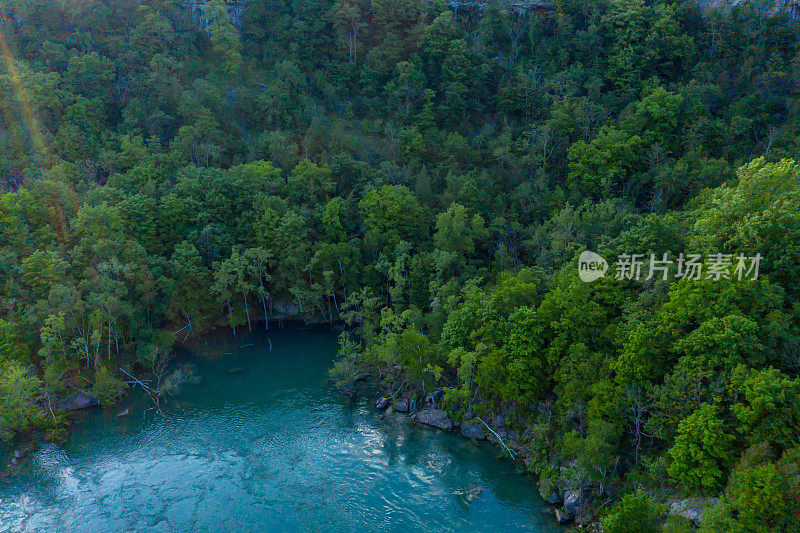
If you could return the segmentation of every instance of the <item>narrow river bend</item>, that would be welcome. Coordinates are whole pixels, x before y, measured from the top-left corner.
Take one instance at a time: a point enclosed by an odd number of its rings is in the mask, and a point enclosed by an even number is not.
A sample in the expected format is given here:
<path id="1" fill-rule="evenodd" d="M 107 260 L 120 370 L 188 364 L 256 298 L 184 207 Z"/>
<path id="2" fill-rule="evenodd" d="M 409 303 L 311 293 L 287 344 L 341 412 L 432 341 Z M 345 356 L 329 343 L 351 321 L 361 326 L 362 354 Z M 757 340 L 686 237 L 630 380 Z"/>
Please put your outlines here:
<path id="1" fill-rule="evenodd" d="M 129 395 L 130 417 L 117 418 L 123 407 L 82 412 L 66 444 L 48 444 L 25 460 L 19 474 L 10 479 L 0 479 L 0 532 L 25 531 L 94 532 L 147 531 L 183 532 L 288 531 L 559 531 L 531 481 L 508 461 L 498 461 L 491 445 L 473 443 L 458 436 L 408 424 L 393 414 L 382 421 L 367 400 L 350 404 L 330 387 L 326 377 L 337 347 L 335 335 L 322 330 L 296 329 L 250 335 L 211 334 L 172 364 L 192 371 L 196 378 L 170 397 L 163 417 L 149 409 L 143 395 Z"/>

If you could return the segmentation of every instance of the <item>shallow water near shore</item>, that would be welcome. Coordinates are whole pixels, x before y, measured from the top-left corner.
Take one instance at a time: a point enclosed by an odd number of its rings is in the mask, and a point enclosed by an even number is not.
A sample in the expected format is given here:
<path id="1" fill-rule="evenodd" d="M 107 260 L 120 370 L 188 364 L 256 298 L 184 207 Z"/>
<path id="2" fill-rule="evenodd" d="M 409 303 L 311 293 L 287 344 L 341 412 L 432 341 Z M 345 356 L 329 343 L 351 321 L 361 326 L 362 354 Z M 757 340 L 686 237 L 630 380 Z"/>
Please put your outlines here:
<path id="1" fill-rule="evenodd" d="M 0 532 L 15 531 L 103 532 L 108 531 L 522 531 L 544 532 L 559 531 L 530 478 L 520 474 L 518 465 L 496 458 L 497 451 L 491 445 L 474 443 L 459 436 L 409 424 L 396 415 L 381 420 L 367 399 L 350 402 L 331 388 L 326 375 L 337 350 L 336 335 L 320 329 L 290 329 L 233 336 L 228 332 L 213 333 L 194 343 L 172 366 L 190 370 L 196 378 L 184 384 L 159 414 L 150 408 L 143 394 L 131 394 L 119 407 L 81 412 L 66 444 L 47 444 L 22 462 L 20 473 L 9 479 L 0 479 Z M 131 416 L 118 418 L 117 414 L 128 406 Z"/>

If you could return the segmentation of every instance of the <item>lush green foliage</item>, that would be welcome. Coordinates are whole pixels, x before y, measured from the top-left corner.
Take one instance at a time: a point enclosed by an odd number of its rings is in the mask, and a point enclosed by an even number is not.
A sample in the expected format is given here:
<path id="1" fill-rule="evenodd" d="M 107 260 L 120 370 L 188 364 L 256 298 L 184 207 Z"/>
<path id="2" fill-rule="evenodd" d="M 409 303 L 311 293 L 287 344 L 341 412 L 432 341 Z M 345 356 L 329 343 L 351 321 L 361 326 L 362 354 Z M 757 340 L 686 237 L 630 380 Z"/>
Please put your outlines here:
<path id="1" fill-rule="evenodd" d="M 669 473 L 689 489 L 700 491 L 719 488 L 723 479 L 723 474 L 731 459 L 733 436 L 725 433 L 725 429 L 711 405 L 703 404 L 700 408 L 679 423 L 678 435 L 670 452 L 671 463 Z"/>
<path id="2" fill-rule="evenodd" d="M 653 533 L 661 530 L 661 522 L 664 511 L 663 507 L 654 502 L 642 491 L 624 495 L 622 498 L 608 514 L 603 521 L 603 530 L 608 533 Z"/>
<path id="3" fill-rule="evenodd" d="M 727 527 L 792 529 L 782 517 L 796 509 L 796 448 L 800 440 L 800 168 L 792 159 L 800 145 L 800 29 L 781 17 L 763 17 L 744 8 L 705 12 L 691 2 L 629 0 L 557 1 L 555 9 L 519 13 L 494 0 L 482 11 L 452 10 L 439 0 L 249 0 L 234 21 L 221 0 L 194 12 L 174 0 L 0 0 L 3 47 L 0 92 L 0 429 L 5 436 L 43 422 L 42 410 L 87 379 L 105 403 L 122 392 L 118 369 L 140 365 L 158 372 L 172 347 L 212 323 L 268 328 L 284 317 L 346 324 L 335 380 L 346 387 L 357 374 L 369 369 L 412 396 L 444 388 L 446 404 L 456 419 L 501 413 L 529 453 L 529 467 L 558 485 L 605 495 L 633 478 L 646 480 L 648 489 L 726 494 L 710 521 Z M 759 280 L 579 281 L 574 260 L 584 248 L 604 254 L 726 253 L 764 256 Z M 638 492 L 623 499 L 609 523 L 650 519 L 652 508 Z M 745 450 L 764 443 L 781 459 L 739 468 Z M 768 500 L 787 512 L 764 509 Z"/>
<path id="4" fill-rule="evenodd" d="M 796 447 L 785 451 L 777 461 L 769 443 L 765 442 L 748 449 L 743 455 L 739 463 L 730 476 L 726 493 L 717 506 L 706 513 L 703 530 L 712 531 L 796 531 L 800 526 L 800 520 L 797 513 L 800 506 L 800 449 Z"/>
<path id="5" fill-rule="evenodd" d="M 0 438 L 9 438 L 14 432 L 27 429 L 37 422 L 41 415 L 35 404 L 37 394 L 41 385 L 41 381 L 17 363 L 5 363 L 0 370 L 0 417 Z"/>

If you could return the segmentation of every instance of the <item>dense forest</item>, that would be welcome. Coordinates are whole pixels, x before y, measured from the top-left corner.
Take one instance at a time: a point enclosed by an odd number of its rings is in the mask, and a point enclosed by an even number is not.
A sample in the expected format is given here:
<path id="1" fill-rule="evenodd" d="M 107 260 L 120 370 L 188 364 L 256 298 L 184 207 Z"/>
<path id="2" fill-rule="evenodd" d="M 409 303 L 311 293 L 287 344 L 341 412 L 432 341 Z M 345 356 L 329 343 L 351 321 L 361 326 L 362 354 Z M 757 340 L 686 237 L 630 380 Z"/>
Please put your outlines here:
<path id="1" fill-rule="evenodd" d="M 270 0 L 183 2 L 176 0 L 0 0 L 0 438 L 34 428 L 64 428 L 55 403 L 78 389 L 111 404 L 126 386 L 127 372 L 162 372 L 175 345 L 213 325 L 270 329 L 285 317 L 342 327 L 340 358 L 331 375 L 346 390 L 361 372 L 380 376 L 391 393 L 416 399 L 441 389 L 441 403 L 455 422 L 504 414 L 507 435 L 514 434 L 543 492 L 577 489 L 608 532 L 661 530 L 667 497 L 718 496 L 704 513 L 700 528 L 710 531 L 797 531 L 800 519 L 800 167 L 791 158 L 800 151 L 800 27 L 783 16 L 765 16 L 747 7 L 708 10 L 690 1 L 557 0 L 549 10 L 496 0 L 455 9 L 438 0 Z M 701 276 L 661 275 L 581 281 L 576 259 L 588 249 L 611 261 L 623 254 L 703 254 L 706 270 Z M 763 256 L 757 276 L 707 275 L 714 254 L 749 257 Z M 690 522 L 671 517 L 671 531 L 689 530 Z"/>

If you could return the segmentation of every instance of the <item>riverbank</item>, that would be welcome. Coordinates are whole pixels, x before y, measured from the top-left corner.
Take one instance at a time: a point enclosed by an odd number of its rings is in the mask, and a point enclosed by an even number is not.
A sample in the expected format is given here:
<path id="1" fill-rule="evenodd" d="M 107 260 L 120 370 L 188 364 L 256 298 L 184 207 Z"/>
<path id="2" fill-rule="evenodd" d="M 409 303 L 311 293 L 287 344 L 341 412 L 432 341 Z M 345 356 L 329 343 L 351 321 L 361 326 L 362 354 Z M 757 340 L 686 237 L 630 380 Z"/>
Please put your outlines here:
<path id="1" fill-rule="evenodd" d="M 188 383 L 168 398 L 162 415 L 151 409 L 145 394 L 130 394 L 124 404 L 110 408 L 94 408 L 74 413 L 76 423 L 64 444 L 46 444 L 23 461 L 16 477 L 0 482 L 0 523 L 19 530 L 190 531 L 207 530 L 356 531 L 420 530 L 554 533 L 558 531 L 534 488 L 511 461 L 497 461 L 491 451 L 450 433 L 435 433 L 391 416 L 380 418 L 372 401 L 343 399 L 329 384 L 327 371 L 335 358 L 336 337 L 324 328 L 307 328 L 233 336 L 218 330 L 188 347 L 175 362 L 177 366 L 192 365 L 199 382 Z M 130 408 L 129 417 L 116 417 L 121 410 Z"/>
<path id="2" fill-rule="evenodd" d="M 367 373 L 357 377 L 359 393 L 370 401 L 378 411 L 397 413 L 402 420 L 457 434 L 466 439 L 489 442 L 497 446 L 497 459 L 510 459 L 535 478 L 532 482 L 542 498 L 549 505 L 548 512 L 558 524 L 573 523 L 580 528 L 591 528 L 594 524 L 589 510 L 591 502 L 582 491 L 567 489 L 550 479 L 535 474 L 532 463 L 533 458 L 526 444 L 532 427 L 519 426 L 508 413 L 498 412 L 483 416 L 466 413 L 450 414 L 443 405 L 444 390 L 439 389 L 425 396 L 416 396 L 407 392 L 393 391 L 391 381 L 399 383 L 404 368 L 395 366 L 382 380 L 371 378 Z M 218 323 L 212 324 L 204 333 L 188 338 L 177 346 L 178 359 L 189 354 L 224 365 L 228 363 L 227 359 L 241 348 L 259 348 L 271 354 L 273 348 L 270 334 L 279 335 L 299 331 L 336 332 L 335 328 L 318 324 L 311 325 L 293 322 L 290 317 L 282 317 L 269 332 L 263 331 L 263 323 L 249 331 L 240 329 L 235 336 L 232 329 Z M 85 410 L 98 410 L 105 416 L 127 417 L 131 415 L 132 396 L 145 398 L 144 387 L 157 381 L 157 377 L 143 367 L 137 367 L 130 376 L 129 386 L 116 404 L 100 406 L 96 398 L 79 390 L 55 403 L 60 419 L 58 440 L 65 442 L 70 431 L 80 430 L 79 424 L 86 418 Z M 35 431 L 21 440 L 12 464 L 9 459 L 5 469 L 13 476 L 18 471 L 19 461 L 32 454 L 48 440 L 45 432 Z M 162 379 L 171 390 L 194 380 L 191 372 L 186 372 L 183 363 L 173 365 Z M 232 376 L 244 373 L 244 368 L 236 366 L 225 371 Z M 226 338 L 226 343 L 209 342 L 209 338 Z M 258 336 L 258 346 L 248 340 L 254 335 Z M 540 411 L 547 412 L 546 406 L 539 406 Z M 132 414 L 140 415 L 135 409 Z"/>
<path id="3" fill-rule="evenodd" d="M 396 416 L 407 423 L 420 425 L 445 432 L 458 434 L 465 439 L 473 441 L 484 441 L 497 445 L 497 460 L 509 460 L 521 466 L 530 477 L 556 523 L 564 525 L 571 524 L 577 529 L 600 532 L 601 526 L 593 512 L 594 500 L 588 491 L 564 486 L 552 477 L 536 475 L 536 458 L 526 444 L 531 438 L 535 427 L 517 424 L 512 413 L 500 412 L 479 416 L 473 412 L 451 413 L 445 405 L 445 389 L 438 389 L 425 395 L 421 395 L 394 389 L 394 385 L 403 374 L 404 368 L 395 365 L 389 373 L 376 377 L 364 372 L 356 376 L 345 394 L 352 398 L 359 396 L 374 398 L 374 408 L 386 416 Z M 540 414 L 549 413 L 550 409 L 543 402 L 534 407 Z M 553 470 L 558 470 L 558 465 L 547 465 Z"/>
<path id="4" fill-rule="evenodd" d="M 174 342 L 166 356 L 149 368 L 137 356 L 138 347 L 132 347 L 118 354 L 110 362 L 104 361 L 108 368 L 107 375 L 113 383 L 108 391 L 98 391 L 87 373 L 92 369 L 83 366 L 75 367 L 62 374 L 55 389 L 39 395 L 34 403 L 36 415 L 24 430 L 15 431 L 8 435 L 0 435 L 0 475 L 10 467 L 14 454 L 25 455 L 32 442 L 40 444 L 47 441 L 63 442 L 69 434 L 76 413 L 88 409 L 101 407 L 113 410 L 124 403 L 134 389 L 149 390 L 151 397 L 168 393 L 171 388 L 178 387 L 191 376 L 177 374 L 170 364 L 176 354 L 185 353 L 193 347 L 197 348 L 208 335 L 229 335 L 236 339 L 238 328 L 239 336 L 262 332 L 271 333 L 299 328 L 318 327 L 336 332 L 336 325 L 328 323 L 321 315 L 302 318 L 296 305 L 288 301 L 269 302 L 269 330 L 265 326 L 265 320 L 255 316 L 249 327 L 231 327 L 223 316 L 208 320 L 201 324 L 169 324 L 164 326 L 164 331 L 173 332 Z M 36 378 L 44 380 L 40 371 Z M 221 353 L 207 356 L 225 355 Z"/>
<path id="5" fill-rule="evenodd" d="M 488 441 L 498 446 L 499 458 L 507 457 L 530 473 L 530 454 L 524 443 L 525 428 L 521 430 L 499 413 L 487 417 L 461 418 L 448 414 L 442 407 L 443 391 L 439 390 L 419 399 L 407 394 L 399 394 L 389 398 L 388 383 L 377 381 L 363 375 L 360 388 L 363 395 L 371 388 L 373 398 L 369 404 L 382 403 L 383 408 L 402 416 L 402 420 L 444 430 L 477 441 Z M 170 387 L 194 380 L 190 372 L 185 372 L 181 358 L 190 354 L 223 366 L 229 366 L 230 358 L 240 349 L 259 349 L 271 354 L 273 349 L 271 335 L 283 335 L 288 332 L 309 331 L 331 333 L 328 326 L 310 326 L 284 322 L 270 332 L 261 331 L 262 324 L 253 332 L 239 330 L 237 335 L 224 325 L 214 324 L 203 334 L 188 338 L 177 349 L 178 358 L 163 378 L 165 382 L 175 382 Z M 154 383 L 158 378 L 140 366 L 137 371 L 132 370 L 130 386 L 115 404 L 101 407 L 96 399 L 82 391 L 77 391 L 56 403 L 60 424 L 59 441 L 65 442 L 72 431 L 83 431 L 82 423 L 96 411 L 100 417 L 141 416 L 144 410 L 153 408 L 143 390 L 144 385 Z M 556 485 L 539 482 L 538 489 L 543 499 L 552 506 L 548 509 L 557 522 L 564 523 L 574 520 L 578 526 L 587 526 L 591 522 L 583 521 L 581 512 L 583 500 L 574 493 L 556 489 Z M 43 431 L 31 432 L 29 438 L 21 440 L 14 463 L 6 464 L 9 475 L 17 474 L 19 461 L 32 454 L 49 439 Z M 234 366 L 223 371 L 234 378 L 246 372 L 242 366 Z M 139 408 L 132 408 L 134 397 L 139 400 Z M 375 398 L 375 390 L 384 392 Z M 173 379 L 173 375 L 181 375 L 180 379 Z M 257 342 L 250 342 L 255 334 Z M 217 342 L 221 338 L 225 338 L 226 342 Z"/>

